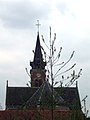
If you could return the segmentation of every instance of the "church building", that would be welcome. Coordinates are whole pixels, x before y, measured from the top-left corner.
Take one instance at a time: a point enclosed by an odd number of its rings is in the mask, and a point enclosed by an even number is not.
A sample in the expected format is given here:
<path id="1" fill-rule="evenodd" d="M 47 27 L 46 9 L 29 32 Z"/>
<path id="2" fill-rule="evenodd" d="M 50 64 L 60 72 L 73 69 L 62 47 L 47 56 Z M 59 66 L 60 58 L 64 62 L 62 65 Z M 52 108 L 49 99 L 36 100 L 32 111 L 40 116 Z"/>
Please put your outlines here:
<path id="1" fill-rule="evenodd" d="M 30 69 L 31 82 L 31 86 L 27 87 L 12 87 L 8 85 L 8 81 L 7 80 L 6 93 L 6 110 L 4 111 L 9 111 L 13 112 L 14 109 L 14 111 L 23 110 L 27 110 L 34 111 L 32 110 L 40 111 L 40 110 L 52 111 L 52 104 L 53 106 L 53 112 L 56 111 L 57 111 L 57 113 L 61 112 L 76 111 L 76 110 L 81 112 L 82 113 L 80 100 L 79 93 L 77 85 L 75 86 L 77 87 L 56 87 L 52 88 L 52 85 L 49 82 L 46 78 L 46 70 L 45 68 L 47 63 L 44 61 L 41 46 L 40 42 L 39 31 L 37 34 L 36 45 L 34 54 L 34 58 L 32 62 L 30 62 L 31 70 Z M 52 89 L 53 89 L 53 96 L 52 93 Z M 53 103 L 52 100 L 52 95 L 53 97 Z"/>
<path id="2" fill-rule="evenodd" d="M 36 46 L 34 56 L 34 58 L 32 62 L 30 62 L 30 66 L 33 68 L 30 70 L 31 78 L 31 87 L 9 87 L 8 85 L 8 81 L 7 83 L 6 100 L 6 109 L 16 109 L 24 107 L 28 108 L 28 109 L 40 107 L 44 106 L 46 108 L 51 106 L 52 87 L 49 82 L 49 81 L 46 80 L 46 69 L 45 71 L 46 62 L 44 62 L 42 53 L 41 48 L 39 34 L 38 32 L 37 37 Z M 54 98 L 54 101 L 53 101 L 56 105 L 55 107 L 59 109 L 64 109 L 68 110 L 73 109 L 79 109 L 80 111 L 81 107 L 80 100 L 79 96 L 78 89 L 77 87 L 55 87 L 54 90 L 53 94 Z"/>

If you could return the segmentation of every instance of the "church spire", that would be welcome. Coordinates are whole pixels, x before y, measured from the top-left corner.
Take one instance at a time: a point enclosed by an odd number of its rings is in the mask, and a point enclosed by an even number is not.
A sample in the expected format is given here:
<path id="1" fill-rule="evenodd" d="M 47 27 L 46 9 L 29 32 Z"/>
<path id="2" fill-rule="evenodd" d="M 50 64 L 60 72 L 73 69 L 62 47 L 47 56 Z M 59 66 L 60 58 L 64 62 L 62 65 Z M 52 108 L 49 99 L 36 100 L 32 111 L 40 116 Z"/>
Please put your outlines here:
<path id="1" fill-rule="evenodd" d="M 41 49 L 40 40 L 39 36 L 39 32 L 38 31 L 37 38 L 36 45 L 35 49 L 33 62 L 30 62 L 30 67 L 31 65 L 32 69 L 45 69 L 46 64 L 47 63 L 43 61 L 43 57 Z"/>
<path id="2" fill-rule="evenodd" d="M 36 46 L 35 49 L 33 62 L 30 62 L 30 67 L 31 65 L 32 69 L 45 69 L 46 64 L 47 63 L 43 61 L 43 57 L 41 49 L 40 41 L 39 34 L 39 29 L 40 23 L 39 25 L 39 20 L 37 20 L 37 24 L 36 24 L 38 29 L 37 36 Z"/>
<path id="3" fill-rule="evenodd" d="M 36 25 L 38 30 L 37 34 L 37 38 L 35 51 L 34 58 L 34 62 L 40 62 L 40 64 L 43 60 L 42 55 L 40 42 L 39 33 L 39 28 L 40 24 L 38 19 L 37 21 L 37 24 Z"/>
<path id="4" fill-rule="evenodd" d="M 33 62 L 30 62 L 30 66 L 33 68 L 30 70 L 31 78 L 31 87 L 40 87 L 46 79 L 46 69 L 45 71 L 46 62 L 44 62 L 42 53 L 41 48 L 39 34 L 39 25 L 40 25 L 38 20 L 38 25 L 37 23 L 38 29 L 37 36 L 36 45 L 35 49 Z"/>
<path id="5" fill-rule="evenodd" d="M 41 62 L 39 63 L 43 62 L 43 58 L 42 55 L 40 42 L 39 34 L 38 32 L 36 45 L 34 56 L 34 62 Z"/>

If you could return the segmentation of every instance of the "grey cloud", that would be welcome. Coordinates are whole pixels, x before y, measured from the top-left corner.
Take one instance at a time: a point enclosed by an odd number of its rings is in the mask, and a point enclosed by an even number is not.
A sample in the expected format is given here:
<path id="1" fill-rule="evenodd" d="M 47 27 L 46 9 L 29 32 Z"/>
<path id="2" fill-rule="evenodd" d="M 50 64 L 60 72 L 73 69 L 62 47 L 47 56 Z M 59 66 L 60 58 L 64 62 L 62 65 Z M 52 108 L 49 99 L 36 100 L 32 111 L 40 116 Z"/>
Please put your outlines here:
<path id="1" fill-rule="evenodd" d="M 50 10 L 48 5 L 46 5 L 46 8 L 44 4 L 40 5 L 41 6 L 31 3 L 33 2 L 6 2 L 2 4 L 1 3 L 0 10 L 0 18 L 2 21 L 5 27 L 24 28 L 24 29 L 26 28 L 30 28 L 30 26 L 34 24 L 31 23 L 35 20 L 36 21 L 38 19 L 45 19 L 46 15 L 48 18 L 48 14 Z"/>

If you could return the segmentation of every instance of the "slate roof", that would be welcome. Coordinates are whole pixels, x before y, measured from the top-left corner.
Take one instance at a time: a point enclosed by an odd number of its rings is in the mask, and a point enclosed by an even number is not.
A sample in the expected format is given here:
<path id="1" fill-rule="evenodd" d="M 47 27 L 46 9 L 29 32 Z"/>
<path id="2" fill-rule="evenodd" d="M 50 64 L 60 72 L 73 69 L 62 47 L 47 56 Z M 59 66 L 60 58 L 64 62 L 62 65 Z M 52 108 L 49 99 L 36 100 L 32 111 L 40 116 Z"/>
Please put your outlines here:
<path id="1" fill-rule="evenodd" d="M 81 106 L 80 99 L 79 92 L 77 87 L 59 87 L 61 88 L 57 87 L 53 89 L 56 89 L 54 90 L 58 92 L 58 94 L 60 94 L 67 103 L 70 109 L 74 109 L 77 110 L 75 109 L 81 110 Z"/>
<path id="2" fill-rule="evenodd" d="M 31 96 L 35 93 L 38 88 L 26 87 L 8 87 L 7 85 L 6 98 L 6 109 L 12 108 L 16 108 L 19 107 L 27 101 L 30 97 Z"/>
<path id="3" fill-rule="evenodd" d="M 40 41 L 39 37 L 39 33 L 38 32 L 36 45 L 34 57 L 34 61 L 39 61 L 37 60 L 43 61 L 43 59 L 41 49 Z"/>
<path id="4" fill-rule="evenodd" d="M 51 108 L 52 106 L 52 88 L 48 81 L 45 81 L 40 87 L 32 96 L 33 97 L 29 97 L 31 98 L 26 102 L 24 107 L 26 108 L 30 108 L 31 107 L 32 108 L 37 106 L 38 105 L 41 107 L 39 108 L 44 108 L 42 107 L 47 108 Z M 53 91 L 53 104 L 58 105 L 62 105 L 60 104 L 64 103 L 64 99 L 54 90 Z"/>
<path id="5" fill-rule="evenodd" d="M 31 65 L 32 69 L 42 69 L 40 68 L 45 69 L 46 64 L 47 63 L 43 61 L 43 55 L 42 54 L 40 42 L 39 34 L 38 32 L 37 38 L 36 45 L 35 49 L 34 58 L 33 62 L 30 62 L 30 67 Z"/>
<path id="6" fill-rule="evenodd" d="M 34 97 L 36 100 L 36 102 L 34 99 L 35 104 L 38 104 L 36 103 L 40 101 L 37 100 L 41 99 L 41 101 L 45 102 L 47 99 L 46 100 L 46 96 L 45 94 L 47 93 L 50 97 L 51 92 L 50 94 L 50 89 L 48 94 L 47 92 L 49 88 L 49 87 L 47 88 L 46 86 L 46 88 L 43 92 L 44 94 L 41 95 L 41 90 L 43 87 L 42 85 L 40 88 L 30 87 L 7 87 L 6 96 L 6 109 L 20 108 L 21 106 L 31 102 L 32 104 Z M 56 93 L 54 93 L 54 96 L 57 92 L 56 98 L 55 100 L 59 99 L 58 100 L 59 102 L 59 100 L 63 101 L 64 100 L 70 109 L 77 109 L 81 110 L 81 107 L 79 95 L 77 87 L 58 87 L 54 88 L 54 91 L 56 91 Z M 37 94 L 38 92 L 38 96 L 36 96 Z M 58 96 L 59 96 L 58 99 L 57 96 Z M 41 98 L 39 97 L 41 96 Z"/>

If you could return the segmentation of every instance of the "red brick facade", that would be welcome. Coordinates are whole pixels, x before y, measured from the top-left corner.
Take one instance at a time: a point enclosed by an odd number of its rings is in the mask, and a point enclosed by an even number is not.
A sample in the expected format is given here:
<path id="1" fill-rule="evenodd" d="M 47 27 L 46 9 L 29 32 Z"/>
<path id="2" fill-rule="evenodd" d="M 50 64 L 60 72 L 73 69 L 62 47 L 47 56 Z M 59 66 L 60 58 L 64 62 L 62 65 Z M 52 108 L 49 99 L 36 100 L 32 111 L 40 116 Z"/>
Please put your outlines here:
<path id="1" fill-rule="evenodd" d="M 0 120 L 52 120 L 52 115 L 52 114 L 51 110 L 37 110 L 39 111 L 33 110 L 7 110 L 3 111 L 0 111 Z M 70 111 L 56 111 L 56 109 L 53 113 L 54 114 L 53 117 L 54 119 L 53 120 L 84 120 L 83 115 L 83 114 L 78 111 L 75 111 L 71 113 Z"/>

